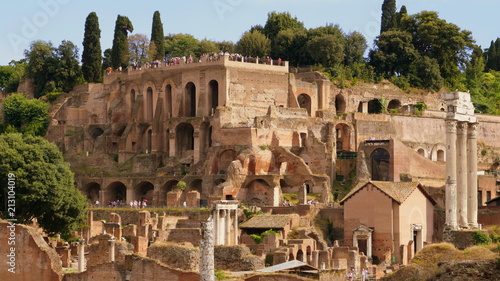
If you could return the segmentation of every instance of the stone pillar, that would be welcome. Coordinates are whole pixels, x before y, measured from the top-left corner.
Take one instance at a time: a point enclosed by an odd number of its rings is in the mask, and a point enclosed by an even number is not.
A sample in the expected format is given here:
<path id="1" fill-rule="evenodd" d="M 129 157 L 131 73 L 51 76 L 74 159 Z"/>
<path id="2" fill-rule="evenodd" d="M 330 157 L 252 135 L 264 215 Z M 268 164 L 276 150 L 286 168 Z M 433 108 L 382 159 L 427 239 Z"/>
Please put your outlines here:
<path id="1" fill-rule="evenodd" d="M 368 113 L 368 102 L 362 102 L 362 113 Z"/>
<path id="2" fill-rule="evenodd" d="M 372 258 L 372 234 L 370 233 L 369 237 L 368 235 L 367 244 L 367 253 L 365 253 L 368 259 L 371 260 Z"/>
<path id="3" fill-rule="evenodd" d="M 130 206 L 130 202 L 136 199 L 134 195 L 134 190 L 132 189 L 126 189 L 126 202 L 128 206 Z"/>
<path id="4" fill-rule="evenodd" d="M 306 204 L 307 202 L 307 191 L 306 184 L 304 183 L 299 187 L 298 198 L 298 204 Z"/>
<path id="5" fill-rule="evenodd" d="M 478 227 L 477 219 L 478 215 L 478 204 L 477 171 L 477 123 L 469 123 L 468 132 L 468 157 L 467 161 L 468 163 L 468 196 L 467 200 L 468 204 L 468 218 L 469 228 L 473 229 L 477 229 Z"/>
<path id="6" fill-rule="evenodd" d="M 225 238 L 224 245 L 228 246 L 229 244 L 230 246 L 230 239 L 231 239 L 230 235 L 231 223 L 230 210 L 226 210 L 225 227 Z"/>
<path id="7" fill-rule="evenodd" d="M 81 239 L 78 244 L 77 248 L 78 256 L 78 272 L 83 272 L 85 269 L 85 255 L 84 257 L 85 249 L 85 243 L 83 239 Z"/>
<path id="8" fill-rule="evenodd" d="M 195 131 L 193 136 L 194 142 L 193 160 L 194 165 L 195 164 L 198 163 L 198 162 L 200 158 L 200 141 L 201 143 L 200 137 L 200 133 L 199 131 Z"/>
<path id="9" fill-rule="evenodd" d="M 115 237 L 111 237 L 110 241 L 109 239 L 110 244 L 109 253 L 109 260 L 112 262 L 116 261 L 115 260 L 115 241 L 116 243 Z"/>
<path id="10" fill-rule="evenodd" d="M 457 222 L 456 199 L 456 175 L 457 171 L 456 162 L 456 141 L 457 137 L 456 133 L 457 129 L 457 122 L 453 120 L 446 120 L 446 171 L 447 175 L 446 184 L 446 188 L 445 192 L 446 196 L 446 228 L 454 230 L 457 229 Z"/>
<path id="11" fill-rule="evenodd" d="M 457 210 L 458 224 L 460 228 L 468 228 L 467 213 L 467 147 L 467 136 L 468 122 L 458 122 L 457 138 L 457 205 Z"/>
<path id="12" fill-rule="evenodd" d="M 238 245 L 238 231 L 239 233 L 238 224 L 238 209 L 235 210 L 234 221 L 234 245 Z"/>
<path id="13" fill-rule="evenodd" d="M 96 207 L 101 207 L 106 206 L 107 202 L 105 200 L 105 191 L 103 190 L 99 190 L 99 197 L 98 195 L 99 199 L 98 198 L 99 202 L 99 206 Z"/>
<path id="14" fill-rule="evenodd" d="M 215 281 L 214 268 L 215 270 L 214 255 L 214 227 L 211 216 L 207 222 L 203 222 L 201 225 L 202 229 L 202 238 L 200 242 L 200 281 Z"/>

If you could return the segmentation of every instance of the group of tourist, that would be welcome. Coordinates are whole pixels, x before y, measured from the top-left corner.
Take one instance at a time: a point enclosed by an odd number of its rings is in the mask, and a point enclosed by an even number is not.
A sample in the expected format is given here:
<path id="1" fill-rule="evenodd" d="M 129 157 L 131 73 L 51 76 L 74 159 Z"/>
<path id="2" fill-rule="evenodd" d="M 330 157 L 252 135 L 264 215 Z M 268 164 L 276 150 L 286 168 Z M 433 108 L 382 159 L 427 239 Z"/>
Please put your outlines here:
<path id="1" fill-rule="evenodd" d="M 128 69 L 135 71 L 145 69 L 158 68 L 164 66 L 173 66 L 181 64 L 181 62 L 184 64 L 188 64 L 198 62 L 204 62 L 219 61 L 222 56 L 228 56 L 230 61 L 250 62 L 255 63 L 257 58 L 246 56 L 236 53 L 222 52 L 218 52 L 220 53 L 203 54 L 199 59 L 195 60 L 192 55 L 188 56 L 176 57 L 167 57 L 164 61 L 156 60 L 143 64 L 135 62 L 130 65 Z M 266 59 L 261 59 L 259 63 L 271 65 L 271 64 L 278 65 L 282 65 L 282 60 L 280 57 L 277 62 L 268 56 Z M 109 66 L 106 70 L 106 74 L 109 75 L 113 74 L 113 68 Z M 118 72 L 122 72 L 122 67 L 120 66 L 117 70 Z"/>
<path id="2" fill-rule="evenodd" d="M 361 272 L 361 279 L 359 279 L 357 275 L 355 270 L 353 268 L 347 275 L 347 280 L 356 280 L 367 281 L 369 280 L 369 276 L 368 271 L 365 267 Z"/>
<path id="3" fill-rule="evenodd" d="M 147 200 L 145 199 L 143 199 L 139 201 L 136 200 L 132 201 L 129 203 L 131 208 L 146 208 L 147 206 Z"/>

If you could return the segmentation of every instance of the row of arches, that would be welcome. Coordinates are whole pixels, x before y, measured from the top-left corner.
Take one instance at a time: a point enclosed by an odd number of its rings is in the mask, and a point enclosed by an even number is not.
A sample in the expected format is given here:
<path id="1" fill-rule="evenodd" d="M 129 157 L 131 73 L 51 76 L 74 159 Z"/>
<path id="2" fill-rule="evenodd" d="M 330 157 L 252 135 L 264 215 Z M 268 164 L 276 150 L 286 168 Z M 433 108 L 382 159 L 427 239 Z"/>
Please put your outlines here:
<path id="1" fill-rule="evenodd" d="M 142 92 L 139 87 L 134 84 L 130 85 L 127 93 L 128 97 L 127 101 L 130 109 L 130 114 L 134 117 L 139 111 L 135 104 L 139 102 L 139 96 L 142 95 L 143 109 L 144 115 L 136 117 L 147 122 L 152 121 L 157 111 L 160 107 L 165 118 L 176 117 L 186 117 L 209 116 L 213 114 L 220 103 L 220 88 L 218 80 L 210 80 L 207 85 L 208 90 L 206 95 L 200 95 L 198 88 L 195 83 L 191 81 L 186 83 L 182 88 L 178 88 L 173 82 L 169 82 L 159 90 L 151 83 L 147 83 L 145 88 Z M 199 107 L 198 104 L 206 105 L 202 108 Z M 204 102 L 201 101 L 202 97 L 206 99 Z"/>

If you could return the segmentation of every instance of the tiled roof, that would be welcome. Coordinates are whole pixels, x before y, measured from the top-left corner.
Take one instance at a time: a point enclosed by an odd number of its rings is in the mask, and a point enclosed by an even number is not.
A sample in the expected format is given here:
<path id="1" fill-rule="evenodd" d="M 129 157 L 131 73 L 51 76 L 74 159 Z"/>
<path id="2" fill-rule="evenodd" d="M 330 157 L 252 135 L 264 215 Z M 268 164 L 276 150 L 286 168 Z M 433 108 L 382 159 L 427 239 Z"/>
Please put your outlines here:
<path id="1" fill-rule="evenodd" d="M 251 218 L 247 221 L 239 225 L 239 228 L 248 228 L 269 229 L 283 229 L 286 225 L 290 223 L 290 215 L 256 215 Z"/>
<path id="2" fill-rule="evenodd" d="M 256 271 L 259 272 L 272 272 L 285 271 L 294 269 L 309 270 L 320 270 L 316 268 L 307 264 L 307 263 L 297 260 L 293 260 L 287 262 L 268 267 L 258 270 Z"/>
<path id="3" fill-rule="evenodd" d="M 402 204 L 410 195 L 415 189 L 419 189 L 433 204 L 436 204 L 435 200 L 431 197 L 425 189 L 417 182 L 397 182 L 375 181 L 365 182 L 359 183 L 344 197 L 340 203 L 342 204 L 346 201 L 356 193 L 370 183 L 376 187 L 399 204 Z"/>

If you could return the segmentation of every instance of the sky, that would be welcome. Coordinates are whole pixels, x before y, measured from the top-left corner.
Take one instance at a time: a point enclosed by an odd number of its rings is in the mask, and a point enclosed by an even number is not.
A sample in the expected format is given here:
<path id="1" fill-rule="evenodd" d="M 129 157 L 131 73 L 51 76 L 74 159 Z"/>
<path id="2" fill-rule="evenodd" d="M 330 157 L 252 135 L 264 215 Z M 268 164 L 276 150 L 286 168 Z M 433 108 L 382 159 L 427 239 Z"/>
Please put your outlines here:
<path id="1" fill-rule="evenodd" d="M 65 39 L 77 44 L 81 57 L 85 20 L 90 12 L 96 12 L 99 18 L 101 33 L 101 45 L 103 50 L 111 48 L 115 22 L 118 15 L 128 16 L 134 27 L 134 34 L 141 33 L 150 37 L 153 13 L 159 11 L 163 22 L 165 34 L 185 33 L 194 35 L 198 39 L 206 39 L 218 41 L 224 40 L 237 42 L 243 33 L 256 24 L 264 25 L 269 11 L 288 12 L 303 22 L 307 28 L 313 28 L 327 24 L 338 24 L 344 32 L 359 31 L 366 37 L 370 48 L 380 29 L 381 7 L 383 0 L 188 0 L 176 1 L 168 0 L 158 1 L 144 0 L 140 1 L 134 0 L 24 0 L 20 1 L 4 1 L 1 5 L 2 15 L 0 19 L 0 65 L 6 65 L 12 60 L 24 59 L 24 52 L 34 40 L 51 41 L 56 47 Z M 495 23 L 500 7 L 500 0 L 398 0 L 397 9 L 405 5 L 410 15 L 425 10 L 438 12 L 441 18 L 471 32 L 477 44 L 485 48 L 489 47 L 490 42 L 500 36 L 500 30 Z"/>

